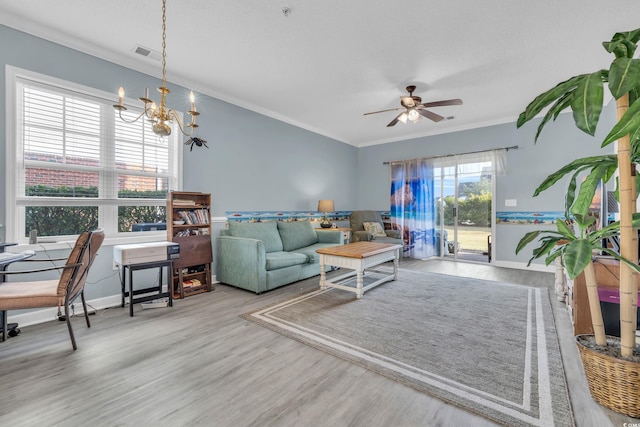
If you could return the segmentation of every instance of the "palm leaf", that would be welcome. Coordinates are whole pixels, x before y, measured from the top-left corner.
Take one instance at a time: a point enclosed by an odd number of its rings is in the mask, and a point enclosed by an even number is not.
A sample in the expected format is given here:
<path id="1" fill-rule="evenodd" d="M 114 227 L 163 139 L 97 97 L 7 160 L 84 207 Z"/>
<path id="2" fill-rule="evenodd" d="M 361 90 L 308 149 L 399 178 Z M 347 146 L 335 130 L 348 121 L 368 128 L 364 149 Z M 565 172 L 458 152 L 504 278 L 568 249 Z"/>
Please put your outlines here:
<path id="1" fill-rule="evenodd" d="M 596 127 L 602 110 L 603 92 L 602 73 L 599 71 L 588 75 L 581 79 L 573 95 L 571 105 L 573 112 L 573 117 L 577 127 L 592 136 L 595 134 Z"/>
<path id="2" fill-rule="evenodd" d="M 637 42 L 640 41 L 640 28 L 632 31 L 615 33 L 610 42 L 603 42 L 604 47 L 609 53 L 614 53 L 617 58 L 632 58 L 635 52 L 637 46 Z"/>
<path id="3" fill-rule="evenodd" d="M 564 254 L 564 250 L 560 249 L 557 249 L 549 254 L 549 255 L 545 260 L 545 264 L 548 266 L 560 256 Z"/>
<path id="4" fill-rule="evenodd" d="M 569 242 L 566 246 L 564 252 L 564 261 L 567 272 L 570 278 L 573 279 L 585 269 L 591 259 L 593 247 L 588 240 L 583 239 L 580 239 Z"/>
<path id="5" fill-rule="evenodd" d="M 541 241 L 540 247 L 533 249 L 533 255 L 532 259 L 536 259 L 545 256 L 551 252 L 557 245 L 559 241 L 563 240 L 562 236 L 554 238 L 549 237 L 546 239 Z"/>
<path id="6" fill-rule="evenodd" d="M 579 75 L 560 83 L 553 88 L 535 98 L 526 108 L 524 112 L 520 114 L 517 123 L 518 128 L 528 121 L 532 119 L 547 106 L 558 99 L 564 96 L 569 92 L 575 90 L 580 80 L 586 76 L 584 75 Z"/>
<path id="7" fill-rule="evenodd" d="M 617 157 L 614 153 L 613 155 L 607 155 L 595 156 L 577 159 L 564 166 L 560 169 L 547 177 L 537 188 L 534 193 L 534 197 L 538 195 L 543 191 L 549 188 L 566 175 L 572 172 L 581 171 L 586 169 L 604 165 L 615 165 L 617 168 Z"/>
<path id="8" fill-rule="evenodd" d="M 580 229 L 581 230 L 585 230 L 589 227 L 595 222 L 595 218 L 592 216 L 579 213 L 574 214 L 574 218 Z"/>
<path id="9" fill-rule="evenodd" d="M 610 132 L 603 142 L 602 147 L 606 146 L 612 142 L 621 138 L 628 134 L 635 135 L 640 125 L 640 102 L 634 102 L 625 113 L 619 121 L 615 124 Z"/>
<path id="10" fill-rule="evenodd" d="M 556 222 L 556 226 L 560 234 L 564 235 L 567 240 L 573 240 L 575 239 L 575 235 L 573 230 L 566 224 L 566 222 L 561 219 L 557 219 Z"/>
<path id="11" fill-rule="evenodd" d="M 570 209 L 573 204 L 575 200 L 575 191 L 577 187 L 577 177 L 580 173 L 581 170 L 577 170 L 572 176 L 569 183 L 567 188 L 567 192 L 565 198 L 565 217 L 568 218 L 570 217 Z"/>
<path id="12" fill-rule="evenodd" d="M 564 109 L 568 108 L 571 104 L 573 91 L 570 91 L 561 96 L 547 112 L 539 125 L 534 139 L 534 143 L 537 141 L 545 125 L 552 119 L 555 121 L 557 117 Z"/>
<path id="13" fill-rule="evenodd" d="M 640 85 L 640 60 L 636 59 L 622 58 L 618 58 L 612 63 L 609 74 L 609 88 L 615 99 L 618 99 L 639 85 Z"/>
<path id="14" fill-rule="evenodd" d="M 521 239 L 518 244 L 516 248 L 516 254 L 517 254 L 526 246 L 538 237 L 538 236 L 542 231 L 538 230 L 526 233 Z"/>
<path id="15" fill-rule="evenodd" d="M 599 166 L 592 169 L 580 186 L 579 192 L 574 203 L 571 207 L 571 213 L 574 215 L 586 215 L 588 212 L 596 191 L 607 171 L 607 166 Z"/>

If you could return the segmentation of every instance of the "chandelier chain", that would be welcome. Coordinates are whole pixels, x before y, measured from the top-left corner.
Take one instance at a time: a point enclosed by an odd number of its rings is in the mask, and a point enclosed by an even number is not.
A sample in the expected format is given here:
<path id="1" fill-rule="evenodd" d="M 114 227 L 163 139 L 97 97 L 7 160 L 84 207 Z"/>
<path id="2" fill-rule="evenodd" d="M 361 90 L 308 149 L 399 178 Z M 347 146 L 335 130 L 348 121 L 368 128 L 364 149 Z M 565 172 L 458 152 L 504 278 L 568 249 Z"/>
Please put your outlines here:
<path id="1" fill-rule="evenodd" d="M 163 86 L 166 86 L 166 0 L 163 0 L 162 11 L 162 76 Z"/>

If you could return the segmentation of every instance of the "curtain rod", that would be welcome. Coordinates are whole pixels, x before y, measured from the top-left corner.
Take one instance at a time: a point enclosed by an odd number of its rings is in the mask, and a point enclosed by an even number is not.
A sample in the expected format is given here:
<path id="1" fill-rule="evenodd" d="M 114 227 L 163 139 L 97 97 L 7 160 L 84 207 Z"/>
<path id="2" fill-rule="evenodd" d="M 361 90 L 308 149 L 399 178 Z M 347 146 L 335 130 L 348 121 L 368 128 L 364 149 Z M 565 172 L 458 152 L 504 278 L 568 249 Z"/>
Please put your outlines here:
<path id="1" fill-rule="evenodd" d="M 485 150 L 481 150 L 469 152 L 453 154 L 449 154 L 440 156 L 436 156 L 428 157 L 429 158 L 435 158 L 448 157 L 467 154 L 473 154 L 486 152 L 503 149 L 506 151 L 519 148 L 517 144 L 513 146 L 500 148 L 489 149 Z M 386 161 L 381 164 L 385 165 L 388 165 L 391 161 Z"/>

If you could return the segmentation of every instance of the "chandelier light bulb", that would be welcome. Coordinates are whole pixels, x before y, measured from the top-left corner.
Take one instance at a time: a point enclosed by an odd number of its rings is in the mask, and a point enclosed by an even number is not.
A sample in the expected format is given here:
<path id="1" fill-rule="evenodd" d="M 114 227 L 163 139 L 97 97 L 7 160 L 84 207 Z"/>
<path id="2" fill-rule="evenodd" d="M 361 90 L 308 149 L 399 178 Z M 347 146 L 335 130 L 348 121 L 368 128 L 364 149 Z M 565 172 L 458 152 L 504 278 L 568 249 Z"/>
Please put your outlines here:
<path id="1" fill-rule="evenodd" d="M 120 106 L 124 106 L 124 88 L 121 86 L 118 91 L 119 103 L 118 105 Z"/>

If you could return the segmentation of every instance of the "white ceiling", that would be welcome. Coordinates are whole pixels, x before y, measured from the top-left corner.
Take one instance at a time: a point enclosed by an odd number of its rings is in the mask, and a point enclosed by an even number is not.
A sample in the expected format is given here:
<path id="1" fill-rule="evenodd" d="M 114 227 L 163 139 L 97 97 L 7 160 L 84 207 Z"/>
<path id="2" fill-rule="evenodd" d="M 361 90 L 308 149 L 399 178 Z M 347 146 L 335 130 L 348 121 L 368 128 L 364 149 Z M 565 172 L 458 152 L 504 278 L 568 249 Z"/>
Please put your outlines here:
<path id="1" fill-rule="evenodd" d="M 612 57 L 600 45 L 616 32 L 640 28 L 640 0 L 465 0 L 451 1 L 415 0 L 234 0 L 167 0 L 167 76 L 169 81 L 358 147 L 514 121 L 534 96 L 571 76 L 607 67 Z M 161 0 L 0 0 L 0 23 L 160 78 L 160 62 L 132 53 L 137 44 L 161 52 Z M 461 97 L 465 105 L 433 108 L 435 113 L 456 118 L 436 123 L 429 120 L 385 127 L 397 115 L 395 111 L 366 116 L 362 113 L 397 107 L 407 85 L 417 85 L 416 95 L 428 102 Z M 291 10 L 287 17 L 281 10 L 286 7 Z"/>

